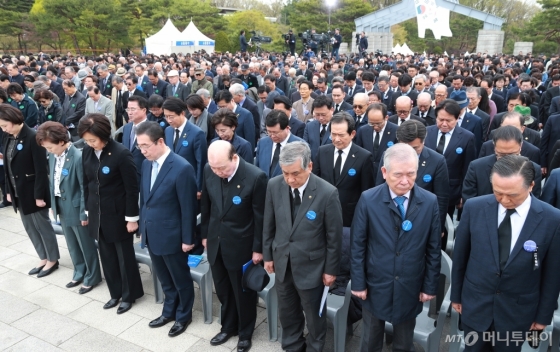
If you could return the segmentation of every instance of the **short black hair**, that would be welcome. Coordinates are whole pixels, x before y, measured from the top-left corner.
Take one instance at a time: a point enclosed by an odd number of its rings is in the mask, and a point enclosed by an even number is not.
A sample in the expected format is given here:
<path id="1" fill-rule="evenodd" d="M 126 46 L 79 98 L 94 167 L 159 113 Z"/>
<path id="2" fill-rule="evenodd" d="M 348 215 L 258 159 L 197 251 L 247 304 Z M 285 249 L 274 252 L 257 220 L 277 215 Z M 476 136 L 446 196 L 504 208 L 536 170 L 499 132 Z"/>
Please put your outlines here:
<path id="1" fill-rule="evenodd" d="M 279 110 L 273 110 L 269 112 L 270 113 L 266 116 L 265 125 L 268 127 L 273 127 L 277 125 L 278 124 L 280 124 L 280 128 L 281 130 L 285 130 L 289 123 L 289 118 L 283 111 Z"/>
<path id="2" fill-rule="evenodd" d="M 436 108 L 435 110 L 436 118 L 440 110 L 443 110 L 452 115 L 457 119 L 458 119 L 462 109 L 456 101 L 451 99 L 444 99 Z"/>
<path id="3" fill-rule="evenodd" d="M 496 174 L 502 177 L 509 177 L 513 176 L 518 175 L 522 176 L 524 182 L 524 186 L 528 188 L 534 180 L 535 176 L 535 171 L 533 163 L 527 158 L 522 156 L 514 155 L 506 155 L 497 160 L 492 169 L 491 175 Z"/>
<path id="4" fill-rule="evenodd" d="M 347 123 L 347 133 L 350 135 L 355 129 L 355 122 L 354 118 L 347 112 L 343 111 L 337 113 L 333 115 L 332 119 L 330 120 L 330 124 L 341 124 L 345 122 Z"/>
<path id="5" fill-rule="evenodd" d="M 80 120 L 78 128 L 78 135 L 82 138 L 85 133 L 89 133 L 99 138 L 104 142 L 108 142 L 111 138 L 111 127 L 109 119 L 105 115 L 97 113 L 90 113 L 85 116 Z"/>
<path id="6" fill-rule="evenodd" d="M 366 110 L 365 114 L 366 118 L 368 116 L 370 111 L 381 111 L 384 119 L 386 118 L 387 114 L 387 106 L 383 103 L 372 103 L 374 104 L 370 104 Z"/>
<path id="7" fill-rule="evenodd" d="M 285 96 L 278 95 L 273 99 L 274 104 L 283 104 L 285 109 L 287 110 L 291 110 L 292 108 L 292 104 L 289 99 Z"/>
<path id="8" fill-rule="evenodd" d="M 404 122 L 398 127 L 396 132 L 398 141 L 405 143 L 409 143 L 413 141 L 418 138 L 423 142 L 425 139 L 427 132 L 426 126 L 420 122 L 416 120 L 409 120 Z"/>
<path id="9" fill-rule="evenodd" d="M 162 106 L 163 109 L 171 111 L 178 115 L 180 115 L 187 109 L 187 105 L 180 99 L 175 97 L 170 97 L 165 100 Z"/>
<path id="10" fill-rule="evenodd" d="M 325 106 L 329 109 L 331 109 L 333 105 L 332 106 L 333 103 L 331 99 L 326 96 L 322 95 L 320 95 L 313 101 L 312 108 L 312 112 L 315 108 L 319 108 Z"/>
<path id="11" fill-rule="evenodd" d="M 364 71 L 362 74 L 361 79 L 362 81 L 375 82 L 375 76 L 372 72 L 368 71 Z"/>
<path id="12" fill-rule="evenodd" d="M 229 104 L 232 101 L 233 97 L 231 93 L 227 90 L 224 89 L 224 90 L 219 91 L 216 95 L 215 100 L 216 104 L 222 100 Z"/>
<path id="13" fill-rule="evenodd" d="M 400 87 L 404 87 L 409 85 L 412 84 L 412 78 L 411 76 L 407 74 L 404 74 L 398 78 L 398 84 Z"/>
<path id="14" fill-rule="evenodd" d="M 492 135 L 493 139 L 494 146 L 498 140 L 507 141 L 514 141 L 518 144 L 521 145 L 523 141 L 523 136 L 521 131 L 517 128 L 513 126 L 502 126 L 493 131 Z"/>
<path id="15" fill-rule="evenodd" d="M 224 126 L 237 128 L 238 124 L 237 114 L 229 109 L 223 108 L 217 111 L 211 118 L 211 126 L 215 129 L 218 124 L 223 124 Z"/>
<path id="16" fill-rule="evenodd" d="M 14 83 L 10 83 L 7 88 L 7 93 L 8 95 L 17 94 L 24 94 L 24 92 L 22 86 L 17 83 L 13 82 Z"/>
<path id="17" fill-rule="evenodd" d="M 141 135 L 147 135 L 150 139 L 151 142 L 156 143 L 160 139 L 164 139 L 164 131 L 158 123 L 154 121 L 146 121 L 140 124 L 136 128 L 136 136 Z"/>
<path id="18" fill-rule="evenodd" d="M 131 97 L 130 95 L 128 102 L 134 101 L 137 102 L 138 105 L 140 109 L 144 109 L 148 110 L 148 100 L 145 98 L 141 96 L 132 95 Z M 160 96 L 156 94 L 155 94 L 153 95 Z"/>
<path id="19" fill-rule="evenodd" d="M 152 94 L 148 100 L 147 103 L 148 108 L 152 108 L 156 107 L 157 108 L 161 108 L 163 105 L 164 101 L 163 97 L 157 94 Z M 131 99 L 133 97 L 132 95 Z"/>

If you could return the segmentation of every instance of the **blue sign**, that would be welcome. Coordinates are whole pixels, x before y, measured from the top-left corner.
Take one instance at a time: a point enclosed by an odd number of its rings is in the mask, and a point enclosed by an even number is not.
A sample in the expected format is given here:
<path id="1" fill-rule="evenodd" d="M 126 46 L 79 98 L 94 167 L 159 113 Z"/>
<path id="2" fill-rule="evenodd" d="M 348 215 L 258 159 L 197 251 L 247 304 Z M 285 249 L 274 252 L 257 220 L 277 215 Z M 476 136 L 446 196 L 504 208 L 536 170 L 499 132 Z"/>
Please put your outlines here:
<path id="1" fill-rule="evenodd" d="M 215 42 L 213 41 L 199 41 L 198 44 L 200 46 L 214 46 L 215 44 Z"/>
<path id="2" fill-rule="evenodd" d="M 176 41 L 176 46 L 194 46 L 195 44 L 195 42 L 193 41 Z"/>

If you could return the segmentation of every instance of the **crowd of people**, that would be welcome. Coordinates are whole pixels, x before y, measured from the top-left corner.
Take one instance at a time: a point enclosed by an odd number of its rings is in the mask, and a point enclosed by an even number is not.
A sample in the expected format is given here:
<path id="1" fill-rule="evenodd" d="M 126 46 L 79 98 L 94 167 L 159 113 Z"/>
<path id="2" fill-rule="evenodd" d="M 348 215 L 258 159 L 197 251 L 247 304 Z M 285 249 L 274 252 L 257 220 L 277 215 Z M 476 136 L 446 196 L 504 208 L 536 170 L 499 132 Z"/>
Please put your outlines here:
<path id="1" fill-rule="evenodd" d="M 40 260 L 28 274 L 43 278 L 58 269 L 60 253 L 48 210 L 60 222 L 75 270 L 67 288 L 80 286 L 79 294 L 87 294 L 100 283 L 102 269 L 111 296 L 103 309 L 118 307 L 117 314 L 124 314 L 144 294 L 134 251 L 134 235 L 147 248 L 165 294 L 162 314 L 148 324 L 154 329 L 175 321 L 168 334 L 171 338 L 184 332 L 192 321 L 194 290 L 187 256 L 206 253 L 221 306 L 221 330 L 209 343 L 218 346 L 238 335 L 238 352 L 250 350 L 256 319 L 257 292 L 266 286 L 268 275 L 274 273 L 284 351 L 322 351 L 326 338 L 326 314 L 321 314 L 325 289 L 342 296 L 350 284 L 352 295 L 347 325 L 363 320 L 362 351 L 382 351 L 385 322 L 393 323 L 393 351 L 412 351 L 415 321 L 424 303 L 442 295 L 446 279 L 439 275 L 442 252 L 448 243 L 447 216 L 459 222 L 453 252 L 451 301 L 461 317 L 463 331 L 481 336 L 467 351 L 519 351 L 528 331 L 540 331 L 550 324 L 560 290 L 560 280 L 555 273 L 560 264 L 560 119 L 560 57 L 473 54 L 466 56 L 367 54 L 367 44 L 361 55 L 332 54 L 316 56 L 234 53 L 206 53 L 138 56 L 109 54 L 93 57 L 68 55 L 4 56 L 0 68 L 0 181 L 3 198 L 0 207 L 12 206 L 19 214 Z M 485 341 L 487 334 L 502 334 L 503 340 Z"/>

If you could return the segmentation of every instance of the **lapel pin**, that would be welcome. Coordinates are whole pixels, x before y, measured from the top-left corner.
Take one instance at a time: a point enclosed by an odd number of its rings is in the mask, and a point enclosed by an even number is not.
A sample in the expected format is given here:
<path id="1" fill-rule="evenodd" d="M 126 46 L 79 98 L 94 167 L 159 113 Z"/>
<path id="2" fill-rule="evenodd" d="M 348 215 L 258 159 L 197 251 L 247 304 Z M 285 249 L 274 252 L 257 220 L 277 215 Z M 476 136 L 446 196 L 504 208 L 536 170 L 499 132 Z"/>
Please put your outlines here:
<path id="1" fill-rule="evenodd" d="M 426 164 L 426 162 L 424 160 L 422 163 L 422 166 L 425 166 Z"/>
<path id="2" fill-rule="evenodd" d="M 240 188 L 240 185 L 237 185 L 237 188 Z"/>
<path id="3" fill-rule="evenodd" d="M 354 158 L 355 156 L 353 153 L 352 157 Z"/>
<path id="4" fill-rule="evenodd" d="M 66 161 L 69 161 L 69 159 L 66 159 Z"/>
<path id="5" fill-rule="evenodd" d="M 390 134 L 392 132 L 388 131 L 387 134 Z"/>
<path id="6" fill-rule="evenodd" d="M 183 138 L 186 138 L 186 134 L 183 134 Z"/>
<path id="7" fill-rule="evenodd" d="M 309 198 L 310 199 L 313 197 L 310 195 Z"/>
<path id="8" fill-rule="evenodd" d="M 111 152 L 109 152 L 108 155 L 111 155 Z"/>

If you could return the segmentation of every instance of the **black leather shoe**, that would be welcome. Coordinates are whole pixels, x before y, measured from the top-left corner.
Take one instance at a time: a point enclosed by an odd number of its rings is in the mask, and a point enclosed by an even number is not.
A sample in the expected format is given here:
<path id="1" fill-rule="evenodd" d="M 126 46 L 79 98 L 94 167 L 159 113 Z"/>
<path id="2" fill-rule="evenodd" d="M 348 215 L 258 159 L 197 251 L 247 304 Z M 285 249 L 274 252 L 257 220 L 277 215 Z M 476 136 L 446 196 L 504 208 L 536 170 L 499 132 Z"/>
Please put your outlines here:
<path id="1" fill-rule="evenodd" d="M 237 345 L 237 352 L 245 352 L 249 351 L 252 345 L 252 344 L 251 340 L 239 340 L 238 344 Z"/>
<path id="2" fill-rule="evenodd" d="M 52 267 L 46 270 L 42 270 L 38 273 L 37 277 L 39 278 L 44 277 L 49 275 L 53 272 L 58 269 L 59 265 L 59 264 L 58 260 Z"/>
<path id="3" fill-rule="evenodd" d="M 67 284 L 66 283 L 66 288 L 72 288 L 77 286 L 81 284 L 81 281 L 72 282 L 74 281 L 72 281 Z"/>
<path id="4" fill-rule="evenodd" d="M 110 309 L 117 306 L 119 302 L 119 299 L 110 299 L 103 307 L 103 309 Z"/>
<path id="5" fill-rule="evenodd" d="M 3 203 L 0 203 L 0 209 L 9 206 Z"/>
<path id="6" fill-rule="evenodd" d="M 149 323 L 149 327 L 154 328 L 156 328 L 161 327 L 174 320 L 175 319 L 170 318 L 167 318 L 162 315 L 162 316 L 159 317 L 153 320 Z"/>
<path id="7" fill-rule="evenodd" d="M 219 333 L 211 339 L 210 344 L 214 346 L 220 345 L 228 341 L 230 337 L 239 335 L 236 333 L 229 333 L 221 332 Z"/>
<path id="8" fill-rule="evenodd" d="M 121 302 L 121 303 L 117 311 L 117 314 L 122 314 L 126 312 L 131 309 L 132 305 L 132 303 L 126 302 Z"/>
<path id="9" fill-rule="evenodd" d="M 80 294 L 84 294 L 90 292 L 93 288 L 94 286 L 93 285 L 87 288 L 85 287 L 81 287 L 78 292 Z"/>
<path id="10" fill-rule="evenodd" d="M 170 330 L 168 334 L 169 337 L 175 337 L 181 334 L 185 331 L 192 321 L 192 319 L 184 323 L 178 322 L 176 321 L 173 326 Z"/>
<path id="11" fill-rule="evenodd" d="M 30 272 L 29 270 L 28 275 L 36 275 L 43 269 L 44 265 L 39 267 L 33 268 Z"/>

